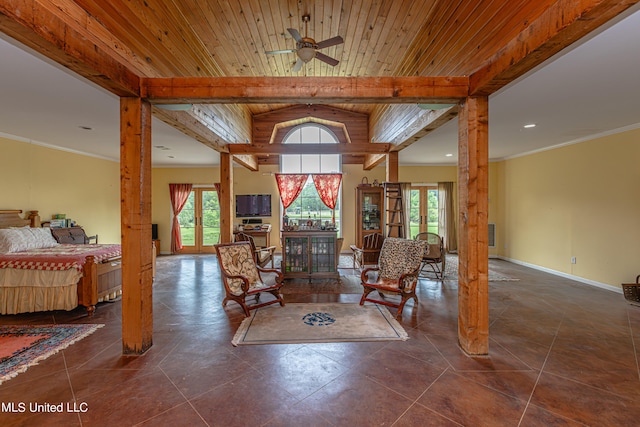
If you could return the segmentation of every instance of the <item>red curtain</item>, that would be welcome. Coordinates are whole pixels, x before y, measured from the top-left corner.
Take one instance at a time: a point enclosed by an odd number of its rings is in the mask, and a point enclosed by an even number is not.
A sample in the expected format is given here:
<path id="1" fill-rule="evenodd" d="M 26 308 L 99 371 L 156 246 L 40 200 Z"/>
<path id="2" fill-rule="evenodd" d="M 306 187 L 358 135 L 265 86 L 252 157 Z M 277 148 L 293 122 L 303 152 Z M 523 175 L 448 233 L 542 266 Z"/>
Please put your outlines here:
<path id="1" fill-rule="evenodd" d="M 275 174 L 275 176 L 282 203 L 285 211 L 293 202 L 298 197 L 302 190 L 308 177 L 308 174 Z"/>
<path id="2" fill-rule="evenodd" d="M 171 252 L 174 253 L 182 249 L 180 226 L 178 218 L 179 213 L 180 213 L 187 201 L 192 189 L 192 184 L 169 184 L 170 190 L 170 197 L 173 213 L 173 221 L 171 235 Z"/>
<path id="3" fill-rule="evenodd" d="M 312 178 L 319 195 L 324 204 L 332 210 L 332 222 L 335 222 L 335 208 L 339 192 L 342 176 L 342 174 L 336 173 L 331 174 L 312 174 Z"/>

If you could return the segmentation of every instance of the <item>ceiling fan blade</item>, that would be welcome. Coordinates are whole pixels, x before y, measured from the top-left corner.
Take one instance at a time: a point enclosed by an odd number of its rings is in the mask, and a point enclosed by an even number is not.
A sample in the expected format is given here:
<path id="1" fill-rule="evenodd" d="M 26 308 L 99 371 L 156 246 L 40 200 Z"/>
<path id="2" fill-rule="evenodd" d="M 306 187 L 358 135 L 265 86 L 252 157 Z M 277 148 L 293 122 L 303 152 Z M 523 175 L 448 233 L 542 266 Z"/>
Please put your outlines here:
<path id="1" fill-rule="evenodd" d="M 341 36 L 337 36 L 317 43 L 317 49 L 321 49 L 333 46 L 344 43 L 344 41 L 342 37 Z"/>
<path id="2" fill-rule="evenodd" d="M 266 51 L 265 54 L 278 54 L 291 53 L 295 53 L 296 51 L 297 50 L 289 49 L 287 50 L 280 50 L 270 51 Z"/>
<path id="3" fill-rule="evenodd" d="M 298 58 L 297 61 L 294 66 L 292 70 L 293 73 L 300 71 L 304 63 L 304 62 L 302 59 Z"/>
<path id="4" fill-rule="evenodd" d="M 336 66 L 339 62 L 339 61 L 324 54 L 320 52 L 316 52 L 315 58 L 328 64 L 332 66 Z"/>
<path id="5" fill-rule="evenodd" d="M 299 33 L 298 30 L 292 28 L 288 28 L 287 30 L 295 40 L 297 42 L 301 42 L 302 40 L 302 38 Z"/>

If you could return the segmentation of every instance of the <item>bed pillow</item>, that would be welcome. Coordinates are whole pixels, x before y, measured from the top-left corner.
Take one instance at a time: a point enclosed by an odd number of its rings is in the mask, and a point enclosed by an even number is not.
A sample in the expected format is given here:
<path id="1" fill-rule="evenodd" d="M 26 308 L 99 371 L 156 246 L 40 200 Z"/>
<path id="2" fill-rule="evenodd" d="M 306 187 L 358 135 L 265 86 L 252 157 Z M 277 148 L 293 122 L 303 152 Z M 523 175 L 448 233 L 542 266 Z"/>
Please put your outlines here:
<path id="1" fill-rule="evenodd" d="M 0 229 L 0 252 L 8 253 L 25 251 L 27 250 L 54 247 L 59 245 L 53 237 L 49 228 L 31 228 L 25 227 L 23 228 Z"/>

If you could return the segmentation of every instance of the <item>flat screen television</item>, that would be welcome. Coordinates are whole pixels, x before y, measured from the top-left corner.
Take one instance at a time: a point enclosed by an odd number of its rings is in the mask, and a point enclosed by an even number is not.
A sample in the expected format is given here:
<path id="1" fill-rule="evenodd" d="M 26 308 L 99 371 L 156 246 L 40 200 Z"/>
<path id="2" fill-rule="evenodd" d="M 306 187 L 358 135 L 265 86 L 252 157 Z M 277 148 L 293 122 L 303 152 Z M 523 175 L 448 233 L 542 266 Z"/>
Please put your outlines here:
<path id="1" fill-rule="evenodd" d="M 235 195 L 235 201 L 236 217 L 272 217 L 271 202 L 271 194 L 252 194 L 250 195 Z"/>

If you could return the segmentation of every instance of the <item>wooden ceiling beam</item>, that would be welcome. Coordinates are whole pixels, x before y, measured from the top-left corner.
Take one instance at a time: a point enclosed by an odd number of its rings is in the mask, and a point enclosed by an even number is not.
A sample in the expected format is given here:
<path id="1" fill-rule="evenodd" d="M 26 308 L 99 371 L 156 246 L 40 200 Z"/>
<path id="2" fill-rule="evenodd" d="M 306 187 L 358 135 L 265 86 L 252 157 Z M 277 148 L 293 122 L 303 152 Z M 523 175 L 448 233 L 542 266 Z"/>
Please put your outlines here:
<path id="1" fill-rule="evenodd" d="M 244 154 L 265 155 L 296 154 L 354 154 L 358 155 L 373 154 L 384 154 L 390 151 L 391 145 L 384 143 L 379 143 L 355 144 L 350 144 L 233 144 L 228 146 L 229 152 L 234 155 Z"/>
<path id="2" fill-rule="evenodd" d="M 569 0 L 555 2 L 519 34 L 489 59 L 485 65 L 470 76 L 470 96 L 488 96 L 529 71 L 573 43 L 604 24 L 640 1 L 638 0 L 621 1 L 617 0 Z"/>
<path id="3" fill-rule="evenodd" d="M 247 154 L 241 155 L 233 155 L 233 160 L 239 164 L 252 171 L 259 171 L 259 161 L 256 155 Z"/>
<path id="4" fill-rule="evenodd" d="M 374 103 L 394 104 L 399 103 L 457 103 L 468 96 L 468 77 L 459 77 L 186 77 L 164 78 L 143 78 L 141 84 L 141 96 L 154 104 L 171 103 L 243 103 L 248 104 L 257 103 L 264 104 L 293 103 L 297 104 Z"/>
<path id="5" fill-rule="evenodd" d="M 71 0 L 62 0 L 56 3 L 55 8 L 50 2 L 17 0 L 0 1 L 0 28 L 6 34 L 54 61 L 68 68 L 108 91 L 122 97 L 139 96 L 139 78 L 133 62 L 128 62 L 125 44 L 117 40 L 98 22 Z"/>
<path id="6" fill-rule="evenodd" d="M 363 166 L 363 170 L 370 170 L 382 163 L 386 160 L 386 154 L 367 154 L 365 157 L 363 163 L 362 161 Z"/>

